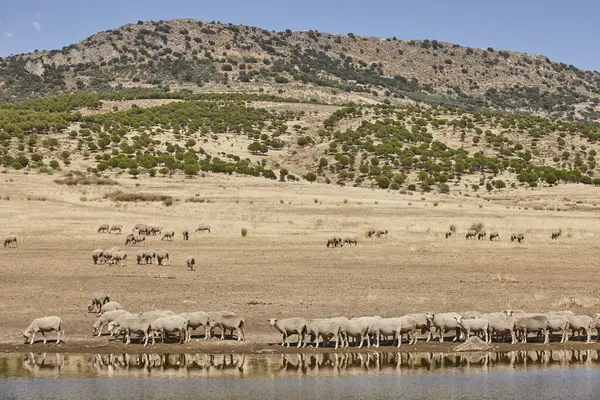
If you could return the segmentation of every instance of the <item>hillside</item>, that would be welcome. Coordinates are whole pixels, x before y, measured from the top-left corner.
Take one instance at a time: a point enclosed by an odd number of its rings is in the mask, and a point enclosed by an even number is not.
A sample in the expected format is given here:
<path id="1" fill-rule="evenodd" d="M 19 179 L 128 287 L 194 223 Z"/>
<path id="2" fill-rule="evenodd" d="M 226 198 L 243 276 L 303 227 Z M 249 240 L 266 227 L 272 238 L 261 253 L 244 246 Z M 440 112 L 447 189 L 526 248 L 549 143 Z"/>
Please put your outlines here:
<path id="1" fill-rule="evenodd" d="M 580 70 L 571 65 L 553 62 L 545 57 L 491 49 L 474 49 L 435 40 L 407 41 L 390 38 L 359 37 L 353 34 L 335 35 L 314 31 L 292 32 L 275 32 L 253 27 L 189 20 L 140 22 L 96 34 L 76 44 L 54 51 L 41 51 L 0 59 L 0 101 L 13 101 L 65 92 L 96 90 L 104 91 L 125 88 L 203 91 L 255 91 L 259 89 L 272 94 L 285 94 L 300 99 L 332 102 L 347 101 L 349 94 L 356 94 L 360 100 L 395 103 L 404 98 L 435 104 L 509 112 L 522 112 L 550 118 L 592 122 L 600 119 L 599 108 L 600 73 Z"/>
<path id="2" fill-rule="evenodd" d="M 0 164 L 6 168 L 50 174 L 62 171 L 73 177 L 88 175 L 107 178 L 122 176 L 161 178 L 182 175 L 191 178 L 212 173 L 260 177 L 290 182 L 304 180 L 403 191 L 455 193 L 486 191 L 494 192 L 526 187 L 551 186 L 564 183 L 600 184 L 600 173 L 595 158 L 600 150 L 600 128 L 594 125 L 493 112 L 467 111 L 447 106 L 411 105 L 335 105 L 308 103 L 293 99 L 257 93 L 194 94 L 177 92 L 120 92 L 53 96 L 0 106 Z M 77 184 L 77 178 L 63 182 Z"/>

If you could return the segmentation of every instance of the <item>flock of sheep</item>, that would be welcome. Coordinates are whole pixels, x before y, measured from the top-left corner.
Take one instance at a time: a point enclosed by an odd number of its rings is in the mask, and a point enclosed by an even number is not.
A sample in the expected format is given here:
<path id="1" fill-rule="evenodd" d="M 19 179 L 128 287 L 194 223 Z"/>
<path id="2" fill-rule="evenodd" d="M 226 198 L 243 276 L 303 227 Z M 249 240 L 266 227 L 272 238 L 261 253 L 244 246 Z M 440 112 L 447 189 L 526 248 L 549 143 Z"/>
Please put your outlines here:
<path id="1" fill-rule="evenodd" d="M 598 339 L 600 339 L 600 313 L 594 317 L 583 315 L 576 315 L 570 311 L 562 311 L 542 313 L 527 313 L 521 310 L 506 310 L 502 312 L 488 313 L 472 312 L 435 314 L 428 312 L 409 314 L 401 317 L 385 318 L 377 316 L 352 318 L 340 317 L 308 321 L 302 318 L 270 319 L 271 325 L 282 333 L 282 345 L 289 346 L 289 335 L 298 334 L 297 348 L 307 345 L 307 335 L 318 349 L 320 339 L 335 342 L 335 348 L 349 346 L 352 339 L 360 349 L 366 341 L 368 348 L 372 345 L 379 348 L 380 340 L 391 337 L 392 343 L 400 347 L 403 336 L 407 335 L 408 344 L 417 343 L 416 333 L 427 334 L 427 342 L 437 334 L 440 342 L 444 341 L 445 334 L 450 331 L 456 332 L 452 341 L 465 340 L 473 334 L 480 336 L 487 343 L 491 343 L 493 338 L 503 340 L 510 338 L 511 344 L 527 343 L 528 334 L 535 333 L 543 338 L 545 344 L 549 342 L 551 333 L 561 332 L 561 343 L 568 341 L 570 331 L 575 338 L 585 335 L 587 344 L 591 342 L 592 330 L 599 330 Z"/>
<path id="2" fill-rule="evenodd" d="M 225 333 L 229 330 L 232 336 L 235 329 L 238 341 L 245 340 L 244 319 L 233 312 L 227 311 L 205 312 L 189 312 L 177 314 L 167 310 L 155 310 L 139 313 L 134 313 L 124 310 L 119 302 L 110 300 L 109 296 L 103 293 L 95 293 L 87 308 L 88 312 L 93 312 L 98 309 L 97 316 L 98 318 L 92 326 L 92 334 L 100 337 L 105 326 L 112 337 L 118 338 L 123 334 L 126 344 L 131 343 L 131 335 L 140 335 L 146 347 L 150 338 L 155 345 L 155 337 L 160 336 L 162 344 L 168 334 L 179 334 L 179 344 L 191 341 L 191 331 L 201 327 L 205 329 L 205 339 L 212 337 L 216 328 L 221 329 L 221 339 L 225 339 Z M 46 333 L 56 331 L 58 335 L 57 343 L 64 342 L 63 320 L 57 316 L 50 316 L 35 319 L 23 333 L 26 342 L 33 344 L 39 332 L 47 343 Z"/>
<path id="3" fill-rule="evenodd" d="M 129 234 L 125 238 L 125 246 L 132 246 L 145 242 L 147 236 L 154 236 L 159 235 L 162 240 L 173 241 L 175 237 L 175 232 L 171 230 L 165 230 L 161 227 L 142 224 L 136 224 L 133 229 L 133 233 Z M 120 266 L 124 266 L 128 258 L 127 253 L 118 247 L 114 247 L 109 249 L 96 249 L 92 251 L 92 260 L 94 264 L 115 264 Z M 166 266 L 169 261 L 169 254 L 167 250 L 163 249 L 156 250 L 142 249 L 136 253 L 136 260 L 138 265 L 151 264 L 154 262 L 158 265 Z M 123 225 L 117 225 L 101 224 L 97 231 L 98 233 L 121 234 L 123 230 Z M 186 265 L 188 270 L 193 271 L 196 264 L 194 256 L 189 255 L 186 260 Z M 211 226 L 206 224 L 200 224 L 195 231 L 200 232 L 208 231 L 210 234 Z M 183 240 L 189 240 L 189 231 L 185 229 L 182 233 Z"/>
<path id="4" fill-rule="evenodd" d="M 542 313 L 527 313 L 521 310 L 506 310 L 501 312 L 485 313 L 474 311 L 458 313 L 437 313 L 425 312 L 405 315 L 400 317 L 383 318 L 379 316 L 321 318 L 309 320 L 298 317 L 282 319 L 271 318 L 268 323 L 283 335 L 281 345 L 290 347 L 290 335 L 298 335 L 297 348 L 304 347 L 310 342 L 316 347 L 334 343 L 334 348 L 356 346 L 379 347 L 383 340 L 391 340 L 391 344 L 400 347 L 405 335 L 409 345 L 417 344 L 417 333 L 427 334 L 426 341 L 430 341 L 437 335 L 439 341 L 444 342 L 445 334 L 454 330 L 453 341 L 465 340 L 475 334 L 486 342 L 510 340 L 510 344 L 527 343 L 529 334 L 536 334 L 546 345 L 550 340 L 550 335 L 560 332 L 560 343 L 568 342 L 570 334 L 575 338 L 585 338 L 586 343 L 591 343 L 593 330 L 597 330 L 600 340 L 600 316 L 576 315 L 571 311 L 557 311 Z M 162 344 L 168 334 L 178 334 L 180 344 L 191 341 L 191 331 L 203 326 L 206 340 L 212 337 L 216 328 L 221 329 L 221 339 L 225 339 L 228 330 L 232 338 L 235 330 L 238 342 L 245 340 L 244 319 L 235 313 L 228 311 L 176 313 L 164 310 L 155 310 L 139 313 L 132 313 L 122 309 L 121 305 L 104 294 L 100 293 L 94 295 L 87 311 L 92 312 L 98 307 L 98 319 L 93 325 L 93 335 L 101 336 L 104 327 L 116 338 L 124 335 L 126 345 L 130 343 L 132 335 L 140 335 L 145 347 L 151 339 L 155 344 L 155 337 L 160 336 Z M 56 331 L 58 335 L 57 342 L 64 341 L 63 321 L 58 316 L 36 318 L 23 333 L 26 342 L 33 343 L 38 333 L 42 334 L 46 343 L 45 333 Z"/>

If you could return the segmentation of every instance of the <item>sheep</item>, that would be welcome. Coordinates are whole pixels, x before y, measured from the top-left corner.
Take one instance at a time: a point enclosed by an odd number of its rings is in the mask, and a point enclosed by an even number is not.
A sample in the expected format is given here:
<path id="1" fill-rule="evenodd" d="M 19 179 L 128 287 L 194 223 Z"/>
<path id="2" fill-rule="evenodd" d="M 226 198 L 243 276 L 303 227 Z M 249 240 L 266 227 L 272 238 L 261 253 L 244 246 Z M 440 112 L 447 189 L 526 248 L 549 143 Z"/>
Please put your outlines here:
<path id="1" fill-rule="evenodd" d="M 164 343 L 164 339 L 165 333 L 170 333 L 179 332 L 179 343 L 183 344 L 187 336 L 188 323 L 188 319 L 177 315 L 165 317 L 160 317 L 153 321 L 150 325 L 150 330 L 154 333 L 155 332 L 161 332 L 161 343 Z M 152 336 L 152 344 L 155 344 L 155 339 L 154 334 Z"/>
<path id="2" fill-rule="evenodd" d="M 332 237 L 327 240 L 327 246 L 329 249 L 330 245 L 332 247 L 338 247 L 338 245 L 342 245 L 343 246 L 341 238 L 337 237 L 333 236 L 335 237 Z"/>
<path id="3" fill-rule="evenodd" d="M 375 333 L 376 335 L 376 343 L 375 347 L 379 347 L 380 343 L 380 336 L 393 336 L 393 340 L 397 340 L 397 348 L 401 347 L 401 338 L 404 333 L 408 334 L 409 342 L 411 345 L 416 343 L 416 319 L 410 316 L 404 316 L 396 318 L 384 318 L 379 321 L 376 327 Z"/>
<path id="4" fill-rule="evenodd" d="M 466 319 L 462 316 L 458 317 L 454 316 L 455 320 L 457 321 L 457 325 L 460 326 L 465 333 L 465 339 L 469 338 L 471 332 L 484 334 L 484 340 L 487 344 L 489 341 L 489 321 L 484 318 L 478 318 L 474 319 L 470 318 Z"/>
<path id="5" fill-rule="evenodd" d="M 145 262 L 147 264 L 152 264 L 153 261 L 156 257 L 156 252 L 153 250 L 146 250 L 144 254 Z"/>
<path id="6" fill-rule="evenodd" d="M 319 348 L 320 337 L 323 341 L 327 341 L 331 338 L 335 339 L 335 349 L 339 348 L 339 344 L 341 337 L 341 331 L 342 327 L 340 322 L 332 319 L 315 319 L 307 324 L 307 334 L 310 335 L 311 339 L 315 344 L 315 348 Z M 306 346 L 306 340 L 303 345 Z"/>
<path id="7" fill-rule="evenodd" d="M 18 247 L 17 244 L 17 237 L 14 235 L 6 235 L 4 239 L 4 248 L 9 247 Z"/>
<path id="8" fill-rule="evenodd" d="M 377 330 L 377 325 L 382 318 L 382 317 L 378 316 L 374 316 L 372 317 L 355 317 L 350 319 L 350 322 L 356 321 L 361 322 L 365 322 L 367 325 L 369 329 L 369 334 L 373 334 L 373 340 L 375 340 L 374 332 Z M 368 339 L 368 345 L 370 348 L 371 344 L 370 339 L 368 334 L 367 341 Z"/>
<path id="9" fill-rule="evenodd" d="M 416 322 L 416 329 L 420 329 L 422 334 L 428 333 L 426 341 L 429 342 L 432 338 L 433 334 L 432 329 L 433 328 L 427 319 L 427 315 L 426 311 L 421 313 L 416 313 L 406 315 L 415 318 Z"/>
<path id="10" fill-rule="evenodd" d="M 100 249 L 96 249 L 92 251 L 92 259 L 94 264 L 98 264 L 103 262 L 104 256 L 104 250 Z"/>
<path id="11" fill-rule="evenodd" d="M 136 260 L 138 265 L 143 265 L 141 264 L 147 263 L 146 258 L 146 251 L 142 249 L 136 253 Z"/>
<path id="12" fill-rule="evenodd" d="M 109 224 L 102 224 L 98 227 L 97 232 L 100 233 L 108 233 L 110 227 Z"/>
<path id="13" fill-rule="evenodd" d="M 461 317 L 461 315 L 452 312 L 450 313 L 443 313 L 437 314 L 431 313 L 427 313 L 427 319 L 432 327 L 433 326 L 439 330 L 439 341 L 442 342 L 444 341 L 444 335 L 447 330 L 455 330 L 455 336 L 453 341 L 457 341 L 461 336 L 462 330 L 458 325 L 455 317 Z"/>
<path id="14" fill-rule="evenodd" d="M 475 239 L 477 234 L 477 231 L 473 230 L 468 230 L 466 234 L 466 239 Z"/>
<path id="15" fill-rule="evenodd" d="M 527 334 L 530 332 L 539 332 L 543 334 L 544 338 L 544 344 L 547 344 L 549 340 L 548 319 L 545 315 L 535 315 L 533 316 L 526 316 L 518 318 L 516 322 L 515 329 L 521 336 L 521 343 L 527 343 Z"/>
<path id="16" fill-rule="evenodd" d="M 148 226 L 147 229 L 148 234 L 154 235 L 160 235 L 162 232 L 162 227 L 154 226 Z"/>
<path id="17" fill-rule="evenodd" d="M 187 270 L 194 271 L 195 262 L 195 258 L 192 256 L 188 256 L 186 260 Z"/>
<path id="18" fill-rule="evenodd" d="M 488 343 L 491 343 L 493 334 L 504 335 L 508 333 L 511 335 L 511 344 L 516 344 L 516 337 L 515 332 L 517 319 L 509 316 L 487 316 L 488 324 Z"/>
<path id="19" fill-rule="evenodd" d="M 552 334 L 553 332 L 562 331 L 562 335 L 561 338 L 560 343 L 565 343 L 568 339 L 569 321 L 567 316 L 551 313 L 547 313 L 546 316 L 548 320 L 548 334 Z"/>
<path id="20" fill-rule="evenodd" d="M 483 240 L 485 239 L 487 235 L 486 231 L 481 231 L 477 233 L 477 239 L 479 240 Z"/>
<path id="21" fill-rule="evenodd" d="M 365 339 L 367 340 L 367 346 L 370 347 L 369 328 L 369 323 L 365 320 L 349 320 L 343 327 L 344 333 L 343 331 L 346 342 L 345 344 L 347 348 L 349 345 L 348 338 L 355 338 L 358 342 L 358 347 L 362 349 Z"/>
<path id="22" fill-rule="evenodd" d="M 185 241 L 189 240 L 189 232 L 188 230 L 184 230 L 182 233 L 183 239 Z"/>
<path id="23" fill-rule="evenodd" d="M 125 310 L 116 310 L 114 311 L 110 311 L 106 312 L 99 317 L 93 325 L 92 335 L 96 335 L 99 337 L 101 336 L 103 327 L 111 322 L 115 320 L 122 315 L 128 314 L 133 315 Z"/>
<path id="24" fill-rule="evenodd" d="M 379 238 L 384 235 L 388 235 L 388 230 L 377 230 L 376 235 Z"/>
<path id="25" fill-rule="evenodd" d="M 211 229 L 210 225 L 204 224 L 199 224 L 195 231 L 195 232 L 199 232 L 208 231 L 208 233 L 211 233 Z"/>
<path id="26" fill-rule="evenodd" d="M 125 245 L 130 246 L 134 244 L 135 242 L 135 235 L 133 234 L 128 234 L 125 239 Z"/>
<path id="27" fill-rule="evenodd" d="M 345 237 L 343 241 L 342 245 L 345 244 L 352 245 L 352 243 L 355 247 L 357 245 L 358 239 L 357 237 Z"/>
<path id="28" fill-rule="evenodd" d="M 451 230 L 449 230 L 445 232 L 445 238 L 447 239 L 451 237 L 453 233 Z"/>
<path id="29" fill-rule="evenodd" d="M 161 250 L 157 250 L 155 254 L 156 256 L 157 264 L 160 265 L 166 266 L 168 264 L 166 263 L 167 262 L 163 263 L 164 260 L 169 261 L 169 256 L 168 252 L 164 249 L 159 249 Z"/>
<path id="30" fill-rule="evenodd" d="M 167 231 L 162 234 L 161 240 L 166 240 L 173 241 L 175 234 L 175 232 L 173 231 Z"/>
<path id="31" fill-rule="evenodd" d="M 367 231 L 365 235 L 366 237 L 371 238 L 375 235 L 376 235 L 377 231 L 378 230 L 372 229 L 371 229 Z"/>
<path id="32" fill-rule="evenodd" d="M 188 322 L 188 325 L 186 337 L 186 342 L 191 342 L 191 330 L 194 330 L 201 326 L 205 327 L 205 336 L 208 329 L 208 325 L 209 317 L 208 313 L 199 311 L 200 312 L 181 313 L 180 316 L 186 318 Z"/>
<path id="33" fill-rule="evenodd" d="M 149 338 L 151 321 L 147 318 L 131 315 L 124 314 L 108 324 L 117 337 L 121 332 L 125 332 L 126 345 L 130 344 L 130 338 L 132 333 L 144 335 L 144 346 L 147 346 Z"/>
<path id="34" fill-rule="evenodd" d="M 557 239 L 561 236 L 562 232 L 562 230 L 557 230 L 559 231 L 552 231 L 551 234 L 551 239 Z"/>
<path id="35" fill-rule="evenodd" d="M 520 243 L 524 240 L 524 234 L 520 233 L 519 234 L 513 233 L 512 232 L 510 239 L 511 237 L 511 242 L 517 240 L 519 244 Z"/>
<path id="36" fill-rule="evenodd" d="M 116 301 L 107 301 L 109 302 L 103 304 L 97 314 L 98 317 L 105 313 L 105 312 L 112 311 L 121 310 L 122 306 Z"/>
<path id="37" fill-rule="evenodd" d="M 98 310 L 101 310 L 102 306 L 107 303 L 111 301 L 108 295 L 104 293 L 100 292 L 93 294 L 91 302 L 91 303 L 87 306 L 88 312 L 93 312 L 93 311 L 97 306 Z"/>
<path id="38" fill-rule="evenodd" d="M 210 311 L 207 313 L 209 317 L 209 321 L 208 330 L 205 335 L 205 339 L 208 339 L 213 336 L 214 331 L 214 327 L 210 325 L 210 321 L 212 320 L 216 320 L 221 316 L 223 315 L 228 316 L 236 316 L 236 314 L 232 312 L 228 311 Z M 233 334 L 233 329 L 231 329 L 231 334 Z M 223 334 L 225 332 L 224 328 L 223 330 Z"/>
<path id="39" fill-rule="evenodd" d="M 489 240 L 491 241 L 495 240 L 499 240 L 500 239 L 499 234 L 499 233 L 495 231 L 493 232 L 489 235 Z"/>
<path id="40" fill-rule="evenodd" d="M 108 232 L 111 233 L 120 234 L 122 233 L 123 225 L 117 224 L 113 225 L 111 225 Z"/>
<path id="41" fill-rule="evenodd" d="M 116 264 L 122 266 L 124 266 L 127 259 L 127 255 L 126 252 L 122 251 L 118 251 L 114 253 L 113 254 L 110 260 L 110 264 Z"/>
<path id="42" fill-rule="evenodd" d="M 297 348 L 302 347 L 305 337 L 307 330 L 307 321 L 302 318 L 294 317 L 279 320 L 275 318 L 268 319 L 271 326 L 279 331 L 282 335 L 282 341 L 281 346 L 285 346 L 290 347 L 289 339 L 289 335 L 294 334 L 298 334 L 298 341 Z"/>
<path id="43" fill-rule="evenodd" d="M 574 316 L 567 316 L 568 323 L 570 328 L 573 332 L 573 336 L 579 336 L 582 330 L 587 337 L 586 343 L 591 343 L 592 325 L 593 319 L 586 315 L 578 315 Z M 566 340 L 567 342 L 569 338 L 567 334 Z"/>
<path id="44" fill-rule="evenodd" d="M 225 330 L 231 330 L 235 329 L 237 334 L 237 341 L 245 341 L 244 319 L 240 316 L 234 315 L 221 314 L 215 319 L 209 319 L 209 325 L 212 331 L 216 327 L 222 328 L 221 340 L 225 339 Z"/>
<path id="45" fill-rule="evenodd" d="M 56 331 L 58 335 L 56 343 L 64 342 L 64 331 L 62 328 L 63 323 L 61 318 L 57 316 L 48 316 L 48 317 L 35 318 L 24 332 L 23 335 L 26 344 L 28 340 L 30 340 L 29 344 L 33 344 L 38 333 L 41 333 L 44 339 L 44 344 L 48 343 L 45 333 L 53 331 Z"/>
<path id="46" fill-rule="evenodd" d="M 113 256 L 115 254 L 119 251 L 121 251 L 119 247 L 113 247 L 113 248 L 106 250 L 103 251 L 104 264 L 105 263 L 109 263 Z"/>

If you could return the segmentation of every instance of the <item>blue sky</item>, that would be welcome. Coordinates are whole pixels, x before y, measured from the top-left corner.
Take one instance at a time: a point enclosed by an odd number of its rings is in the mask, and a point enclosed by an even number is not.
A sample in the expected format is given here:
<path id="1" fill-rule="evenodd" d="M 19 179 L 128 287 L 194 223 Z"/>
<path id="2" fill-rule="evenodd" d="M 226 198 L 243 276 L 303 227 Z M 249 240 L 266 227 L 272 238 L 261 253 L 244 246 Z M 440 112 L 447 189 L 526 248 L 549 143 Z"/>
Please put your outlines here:
<path id="1" fill-rule="evenodd" d="M 586 69 L 600 70 L 600 25 L 597 21 L 600 15 L 600 1 L 596 0 L 373 0 L 339 0 L 287 0 L 229 0 L 225 1 L 185 0 L 0 0 L 0 56 L 32 51 L 36 49 L 56 49 L 79 41 L 97 32 L 144 20 L 167 20 L 177 18 L 193 18 L 257 26 L 268 29 L 316 30 L 334 33 L 353 33 L 361 35 L 388 37 L 396 36 L 400 39 L 434 39 L 475 47 L 490 47 L 546 55 L 552 59 Z"/>

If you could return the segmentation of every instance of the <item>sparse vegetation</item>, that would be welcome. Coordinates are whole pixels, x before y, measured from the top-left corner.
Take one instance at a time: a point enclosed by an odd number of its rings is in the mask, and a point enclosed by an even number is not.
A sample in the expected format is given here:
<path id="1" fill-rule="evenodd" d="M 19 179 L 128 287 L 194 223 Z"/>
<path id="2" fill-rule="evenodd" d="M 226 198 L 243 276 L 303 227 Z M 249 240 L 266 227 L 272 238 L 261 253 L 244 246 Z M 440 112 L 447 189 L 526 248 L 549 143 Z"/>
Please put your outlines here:
<path id="1" fill-rule="evenodd" d="M 242 237 L 246 237 L 248 233 L 248 229 L 247 228 L 243 228 L 242 227 L 241 232 Z"/>
<path id="2" fill-rule="evenodd" d="M 172 196 L 166 195 L 146 193 L 128 193 L 121 191 L 115 191 L 104 195 L 104 198 L 114 201 L 123 202 L 165 202 L 170 201 L 172 205 Z"/>

